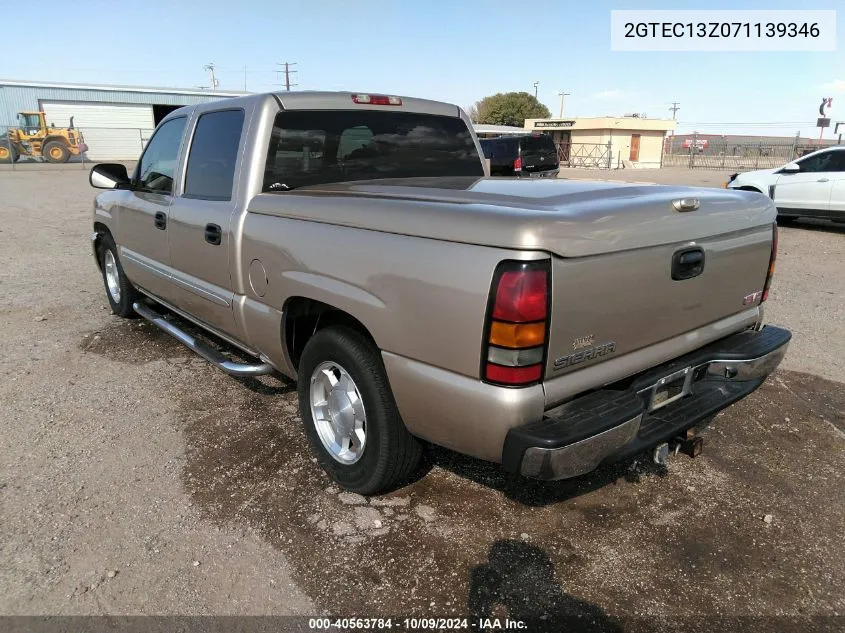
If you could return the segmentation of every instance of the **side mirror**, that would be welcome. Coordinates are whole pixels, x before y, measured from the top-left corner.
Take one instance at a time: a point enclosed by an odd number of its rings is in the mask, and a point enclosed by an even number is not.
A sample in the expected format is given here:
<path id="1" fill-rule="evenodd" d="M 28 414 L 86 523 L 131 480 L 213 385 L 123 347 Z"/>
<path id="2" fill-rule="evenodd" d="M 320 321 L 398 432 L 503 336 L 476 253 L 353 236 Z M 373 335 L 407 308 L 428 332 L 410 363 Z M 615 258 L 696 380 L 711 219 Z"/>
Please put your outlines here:
<path id="1" fill-rule="evenodd" d="M 781 168 L 781 172 L 786 173 L 796 173 L 801 171 L 801 166 L 797 163 L 793 162 L 785 165 Z"/>
<path id="2" fill-rule="evenodd" d="M 103 189 L 123 189 L 128 188 L 130 181 L 125 165 L 117 163 L 105 163 L 96 165 L 91 170 L 89 176 L 89 182 L 92 187 Z"/>

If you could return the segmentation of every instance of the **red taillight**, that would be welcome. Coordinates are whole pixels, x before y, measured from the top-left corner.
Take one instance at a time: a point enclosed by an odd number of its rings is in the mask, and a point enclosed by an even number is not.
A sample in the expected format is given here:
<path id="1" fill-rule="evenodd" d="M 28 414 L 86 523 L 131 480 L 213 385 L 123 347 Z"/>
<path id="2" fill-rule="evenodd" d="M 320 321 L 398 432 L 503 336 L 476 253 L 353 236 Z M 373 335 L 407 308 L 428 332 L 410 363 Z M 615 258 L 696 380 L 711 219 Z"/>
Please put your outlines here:
<path id="1" fill-rule="evenodd" d="M 764 285 L 762 298 L 761 302 L 766 301 L 769 295 L 769 291 L 775 270 L 775 264 L 777 256 L 778 244 L 778 234 L 777 225 L 773 225 L 773 232 L 772 247 L 768 270 Z"/>
<path id="2" fill-rule="evenodd" d="M 488 381 L 512 385 L 537 382 L 540 378 L 542 373 L 542 365 L 538 364 L 527 367 L 506 367 L 488 363 L 487 366 L 486 377 Z"/>
<path id="3" fill-rule="evenodd" d="M 493 318 L 498 320 L 519 323 L 544 320 L 546 316 L 547 280 L 547 272 L 543 270 L 504 271 L 499 280 L 493 311 Z"/>
<path id="4" fill-rule="evenodd" d="M 536 262 L 504 262 L 494 277 L 482 362 L 482 377 L 489 382 L 511 386 L 525 386 L 538 383 L 542 379 L 547 337 L 549 275 L 548 261 Z"/>
<path id="5" fill-rule="evenodd" d="M 400 106 L 402 105 L 402 101 L 399 97 L 382 95 L 358 94 L 353 94 L 352 97 L 353 102 L 357 104 L 383 105 Z"/>
<path id="6" fill-rule="evenodd" d="M 514 161 L 513 166 L 513 168 L 515 172 L 520 172 L 522 168 L 522 162 L 521 157 L 519 157 Z"/>

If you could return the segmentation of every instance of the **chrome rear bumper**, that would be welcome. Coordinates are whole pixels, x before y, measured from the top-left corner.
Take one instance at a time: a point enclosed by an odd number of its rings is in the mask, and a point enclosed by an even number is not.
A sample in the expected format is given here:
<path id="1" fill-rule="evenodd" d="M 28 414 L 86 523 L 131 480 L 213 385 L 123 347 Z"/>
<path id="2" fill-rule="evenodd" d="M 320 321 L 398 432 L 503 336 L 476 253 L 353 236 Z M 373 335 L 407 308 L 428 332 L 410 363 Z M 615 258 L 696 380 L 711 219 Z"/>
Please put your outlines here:
<path id="1" fill-rule="evenodd" d="M 503 467 L 530 477 L 545 479 L 560 479 L 574 477 L 591 471 L 603 462 L 618 460 L 649 449 L 675 436 L 756 390 L 784 358 L 792 335 L 786 330 L 769 326 L 758 332 L 741 332 L 635 377 L 625 389 L 614 389 L 612 385 L 545 412 L 543 420 L 512 429 L 507 437 L 503 453 Z"/>

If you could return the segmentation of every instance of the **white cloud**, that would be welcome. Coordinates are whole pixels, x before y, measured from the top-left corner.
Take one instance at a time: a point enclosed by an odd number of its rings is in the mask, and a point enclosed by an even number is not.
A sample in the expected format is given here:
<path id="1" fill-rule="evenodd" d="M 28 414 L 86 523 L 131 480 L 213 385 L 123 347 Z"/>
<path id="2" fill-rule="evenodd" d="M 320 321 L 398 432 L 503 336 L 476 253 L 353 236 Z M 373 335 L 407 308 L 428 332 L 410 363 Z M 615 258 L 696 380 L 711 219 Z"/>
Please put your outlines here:
<path id="1" fill-rule="evenodd" d="M 830 82 L 826 83 L 821 86 L 823 90 L 833 93 L 845 93 L 845 79 L 837 79 Z"/>
<path id="2" fill-rule="evenodd" d="M 621 90 L 616 89 L 606 90 L 591 95 L 591 99 L 608 100 L 618 100 L 623 98 L 627 96 L 625 92 Z"/>

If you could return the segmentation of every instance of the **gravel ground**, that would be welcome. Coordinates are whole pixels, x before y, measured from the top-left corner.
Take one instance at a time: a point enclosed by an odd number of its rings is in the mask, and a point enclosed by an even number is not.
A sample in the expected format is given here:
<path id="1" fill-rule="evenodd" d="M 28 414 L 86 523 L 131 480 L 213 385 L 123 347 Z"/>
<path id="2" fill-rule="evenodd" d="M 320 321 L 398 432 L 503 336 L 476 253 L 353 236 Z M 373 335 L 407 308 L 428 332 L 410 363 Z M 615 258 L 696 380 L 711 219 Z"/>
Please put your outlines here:
<path id="1" fill-rule="evenodd" d="M 845 340 L 843 336 L 845 229 L 805 222 L 781 230 L 781 255 L 767 315 L 770 322 L 791 328 L 795 337 L 783 366 L 758 392 L 717 417 L 701 458 L 674 457 L 664 469 L 639 460 L 605 468 L 576 480 L 549 484 L 505 476 L 495 466 L 433 448 L 414 483 L 386 497 L 366 499 L 337 491 L 313 462 L 298 424 L 293 386 L 272 377 L 240 381 L 226 376 L 141 320 L 120 320 L 109 313 L 88 242 L 92 191 L 83 170 L 30 171 L 0 172 L 0 325 L 0 570 L 0 614 L 240 614 L 453 615 L 470 613 L 524 618 L 536 630 L 560 630 L 560 617 L 577 616 L 582 630 L 678 630 L 678 618 L 736 628 L 735 616 L 767 616 L 767 630 L 779 630 L 796 617 L 798 630 L 834 630 L 845 611 L 845 563 L 841 541 L 845 528 Z M 636 179 L 718 185 L 719 174 L 636 172 Z M 632 178 L 631 172 L 599 172 L 598 178 Z M 584 170 L 571 170 L 566 177 L 593 176 Z"/>

